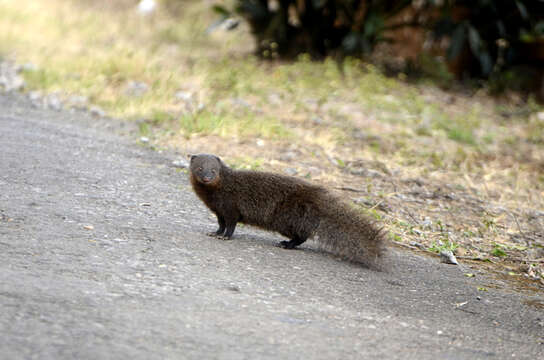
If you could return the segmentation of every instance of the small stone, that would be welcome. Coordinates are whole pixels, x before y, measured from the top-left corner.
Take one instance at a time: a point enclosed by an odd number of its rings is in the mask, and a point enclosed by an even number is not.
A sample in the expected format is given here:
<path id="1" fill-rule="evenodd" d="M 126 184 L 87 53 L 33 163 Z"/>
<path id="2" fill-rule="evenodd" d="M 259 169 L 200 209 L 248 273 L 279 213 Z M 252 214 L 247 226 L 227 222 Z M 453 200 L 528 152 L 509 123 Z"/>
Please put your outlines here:
<path id="1" fill-rule="evenodd" d="M 174 96 L 177 101 L 181 101 L 188 102 L 192 101 L 193 97 L 193 94 L 189 92 L 183 91 L 177 91 Z"/>
<path id="2" fill-rule="evenodd" d="M 24 86 L 24 80 L 18 76 L 17 75 L 11 76 L 13 75 L 1 75 L 0 73 L 0 87 L 3 87 L 6 92 L 15 91 L 21 90 Z"/>
<path id="3" fill-rule="evenodd" d="M 495 206 L 487 210 L 493 212 L 493 216 L 497 216 L 504 213 L 507 213 L 508 211 L 505 207 L 499 206 Z"/>
<path id="4" fill-rule="evenodd" d="M 355 130 L 353 134 L 352 135 L 354 139 L 365 141 L 373 140 L 375 137 L 371 135 L 369 135 L 363 131 L 361 130 Z"/>
<path id="5" fill-rule="evenodd" d="M 282 101 L 281 102 L 281 98 L 278 94 L 274 93 L 272 93 L 268 95 L 268 100 L 271 104 L 276 105 L 280 105 Z"/>
<path id="6" fill-rule="evenodd" d="M 236 285 L 230 285 L 226 288 L 229 290 L 235 292 L 240 292 L 240 288 Z"/>
<path id="7" fill-rule="evenodd" d="M 172 165 L 173 167 L 180 168 L 184 169 L 189 167 L 189 166 L 188 162 L 184 159 L 173 160 Z"/>
<path id="8" fill-rule="evenodd" d="M 416 247 L 420 249 L 425 249 L 425 246 L 420 243 L 415 241 L 411 241 L 409 244 L 412 246 Z"/>
<path id="9" fill-rule="evenodd" d="M 27 62 L 21 66 L 21 70 L 30 72 L 35 71 L 38 69 L 36 65 L 32 63 Z"/>
<path id="10" fill-rule="evenodd" d="M 544 112 L 538 112 L 536 115 L 537 119 L 540 121 L 544 121 Z"/>
<path id="11" fill-rule="evenodd" d="M 62 103 L 58 96 L 54 94 L 50 94 L 47 98 L 46 100 L 47 106 L 48 108 L 56 111 L 60 111 L 62 108 Z"/>
<path id="12" fill-rule="evenodd" d="M 284 172 L 289 175 L 291 176 L 295 176 L 298 172 L 298 170 L 294 168 L 290 167 L 285 169 L 284 168 Z"/>
<path id="13" fill-rule="evenodd" d="M 531 248 L 526 251 L 527 257 L 527 258 L 532 259 L 536 259 L 543 258 L 544 256 L 544 248 L 538 247 L 533 247 L 535 248 Z"/>
<path id="14" fill-rule="evenodd" d="M 129 81 L 125 89 L 124 93 L 129 96 L 136 97 L 140 97 L 144 95 L 149 89 L 149 87 L 146 83 L 137 81 Z"/>
<path id="15" fill-rule="evenodd" d="M 11 68 L 11 71 L 16 74 L 17 74 L 21 73 L 22 69 L 22 66 L 19 64 L 13 64 Z"/>
<path id="16" fill-rule="evenodd" d="M 141 142 L 145 144 L 149 143 L 149 138 L 147 137 L 141 137 L 140 139 L 140 143 Z"/>
<path id="17" fill-rule="evenodd" d="M 322 170 L 321 169 L 316 167 L 311 166 L 307 168 L 307 173 L 309 177 L 314 176 L 320 176 L 322 172 Z"/>
<path id="18" fill-rule="evenodd" d="M 32 107 L 35 108 L 45 108 L 46 106 L 46 105 L 42 103 L 44 102 L 36 101 L 32 101 L 34 102 L 31 102 Z"/>
<path id="19" fill-rule="evenodd" d="M 318 100 L 312 98 L 308 98 L 303 100 L 304 104 L 305 104 L 309 111 L 316 112 L 317 112 L 319 107 L 319 104 Z"/>
<path id="20" fill-rule="evenodd" d="M 368 177 L 375 178 L 380 178 L 384 176 L 378 171 L 372 169 L 368 169 L 363 167 L 350 167 L 349 169 L 349 173 L 353 175 Z"/>
<path id="21" fill-rule="evenodd" d="M 380 172 L 372 169 L 367 169 L 367 171 L 366 176 L 368 177 L 379 178 L 383 176 Z"/>
<path id="22" fill-rule="evenodd" d="M 445 95 L 444 101 L 448 104 L 454 104 L 456 102 L 456 98 L 455 97 L 451 95 L 447 95 L 446 97 Z"/>
<path id="23" fill-rule="evenodd" d="M 17 74 L 21 71 L 21 67 L 10 62 L 6 61 L 0 61 L 0 87 L 4 89 L 7 92 L 14 91 L 18 91 L 23 89 L 25 85 L 24 79 Z"/>
<path id="24" fill-rule="evenodd" d="M 534 210 L 527 213 L 529 220 L 533 220 L 537 219 L 541 217 L 544 217 L 544 211 Z"/>
<path id="25" fill-rule="evenodd" d="M 141 15 L 146 16 L 150 15 L 155 11 L 157 4 L 155 0 L 142 0 L 138 3 L 137 8 L 137 12 Z"/>
<path id="26" fill-rule="evenodd" d="M 94 105 L 89 108 L 89 113 L 94 116 L 99 117 L 105 117 L 106 113 L 99 107 Z"/>
<path id="27" fill-rule="evenodd" d="M 281 161 L 290 162 L 296 158 L 296 154 L 294 152 L 291 151 L 281 154 L 279 158 Z"/>
<path id="28" fill-rule="evenodd" d="M 93 230 L 94 228 L 94 226 L 92 225 L 86 225 L 82 227 L 86 230 Z"/>
<path id="29" fill-rule="evenodd" d="M 231 101 L 232 105 L 241 108 L 250 108 L 251 106 L 251 104 L 244 99 L 242 98 L 232 98 Z"/>
<path id="30" fill-rule="evenodd" d="M 257 139 L 256 141 L 256 145 L 259 147 L 263 147 L 265 144 L 264 140 L 260 139 Z"/>
<path id="31" fill-rule="evenodd" d="M 39 91 L 32 91 L 28 93 L 28 97 L 31 101 L 36 102 L 41 100 L 42 98 L 42 93 Z"/>
<path id="32" fill-rule="evenodd" d="M 82 110 L 86 109 L 89 99 L 87 96 L 79 95 L 73 95 L 68 98 L 67 103 L 69 103 L 71 107 Z"/>
<path id="33" fill-rule="evenodd" d="M 235 29 L 239 25 L 240 21 L 240 20 L 233 18 L 227 18 L 222 22 L 221 27 L 224 30 L 229 31 Z"/>
<path id="34" fill-rule="evenodd" d="M 356 199 L 353 201 L 357 204 L 361 204 L 364 205 L 368 207 L 371 207 L 375 205 L 376 203 L 370 199 L 365 197 L 361 197 Z"/>
<path id="35" fill-rule="evenodd" d="M 318 116 L 313 116 L 311 119 L 311 120 L 314 124 L 319 125 L 323 123 L 324 122 L 322 118 Z"/>
<path id="36" fill-rule="evenodd" d="M 23 78 L 19 76 L 14 76 L 9 84 L 10 85 L 6 87 L 6 91 L 21 91 L 25 86 L 25 82 Z"/>
<path id="37" fill-rule="evenodd" d="M 456 258 L 452 252 L 448 250 L 443 250 L 440 252 L 440 256 L 441 262 L 448 264 L 451 264 L 458 265 Z"/>
<path id="38" fill-rule="evenodd" d="M 423 180 L 422 180 L 418 178 L 413 178 L 415 179 L 411 179 L 407 180 L 407 182 L 411 182 L 416 185 L 420 187 L 424 185 L 424 184 Z"/>
<path id="39" fill-rule="evenodd" d="M 422 223 L 422 226 L 427 227 L 431 227 L 433 223 L 432 222 L 429 217 L 426 217 Z"/>

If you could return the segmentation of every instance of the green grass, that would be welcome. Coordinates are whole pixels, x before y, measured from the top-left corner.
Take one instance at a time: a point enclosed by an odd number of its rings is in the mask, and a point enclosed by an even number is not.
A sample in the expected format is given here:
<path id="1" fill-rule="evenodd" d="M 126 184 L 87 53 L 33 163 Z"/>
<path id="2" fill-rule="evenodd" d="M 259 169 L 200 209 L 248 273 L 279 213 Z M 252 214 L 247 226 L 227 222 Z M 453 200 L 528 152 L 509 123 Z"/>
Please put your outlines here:
<path id="1" fill-rule="evenodd" d="M 245 156 L 241 156 L 243 157 L 238 157 L 230 159 L 228 163 L 233 168 L 241 170 L 250 170 L 254 171 L 258 170 L 262 170 L 265 163 L 265 159 L 259 158 L 253 158 Z"/>
<path id="2" fill-rule="evenodd" d="M 492 255 L 498 257 L 504 257 L 508 256 L 508 255 L 504 249 L 504 247 L 499 245 L 500 244 L 495 244 L 495 245 L 491 252 Z"/>
<path id="3" fill-rule="evenodd" d="M 253 137 L 258 136 L 266 138 L 288 138 L 291 134 L 282 124 L 271 118 L 259 116 L 252 114 L 245 114 L 241 116 L 227 112 L 219 111 L 216 112 L 204 109 L 204 110 L 182 115 L 179 119 L 179 123 L 182 133 L 186 136 L 193 134 L 212 134 L 222 136 L 227 136 L 230 134 L 237 134 L 241 136 Z"/>
<path id="4" fill-rule="evenodd" d="M 447 239 L 442 239 L 442 240 L 434 242 L 433 242 L 432 246 L 427 250 L 434 252 L 439 253 L 443 251 L 449 251 L 454 252 L 459 246 L 458 244 L 454 242 Z"/>

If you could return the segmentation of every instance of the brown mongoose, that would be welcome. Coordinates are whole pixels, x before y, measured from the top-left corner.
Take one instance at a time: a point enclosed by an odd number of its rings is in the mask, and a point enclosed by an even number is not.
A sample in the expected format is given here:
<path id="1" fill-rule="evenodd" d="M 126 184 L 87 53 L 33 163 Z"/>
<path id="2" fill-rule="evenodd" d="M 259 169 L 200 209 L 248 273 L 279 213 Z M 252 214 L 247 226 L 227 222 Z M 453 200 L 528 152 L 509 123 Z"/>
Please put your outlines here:
<path id="1" fill-rule="evenodd" d="M 303 243 L 311 236 L 317 235 L 316 240 L 323 249 L 354 262 L 359 262 L 372 267 L 378 267 L 379 260 L 384 251 L 385 238 L 382 230 L 369 219 L 322 187 L 294 177 L 265 172 L 234 170 L 225 165 L 219 157 L 207 154 L 191 155 L 190 162 L 190 178 L 194 191 L 210 210 L 217 216 L 219 228 L 209 235 L 225 239 L 230 239 L 238 222 L 277 232 L 291 240 L 279 242 L 283 248 L 292 249 Z"/>

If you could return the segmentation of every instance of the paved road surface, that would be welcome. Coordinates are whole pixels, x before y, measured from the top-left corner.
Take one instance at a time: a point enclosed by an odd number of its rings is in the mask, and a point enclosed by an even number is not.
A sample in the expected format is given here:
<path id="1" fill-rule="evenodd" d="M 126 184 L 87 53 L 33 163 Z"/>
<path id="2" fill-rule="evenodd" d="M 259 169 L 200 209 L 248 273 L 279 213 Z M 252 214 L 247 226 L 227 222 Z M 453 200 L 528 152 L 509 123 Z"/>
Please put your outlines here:
<path id="1" fill-rule="evenodd" d="M 34 109 L 19 95 L 0 95 L 0 359 L 377 359 L 536 359 L 544 355 L 544 312 L 525 303 L 529 300 L 543 301 L 543 295 L 519 294 L 490 287 L 486 293 L 476 288 L 497 282 L 479 273 L 474 279 L 463 276 L 468 269 L 442 264 L 435 260 L 392 250 L 389 260 L 397 265 L 388 273 L 373 272 L 311 249 L 311 244 L 296 252 L 275 247 L 279 236 L 240 226 L 233 241 L 220 241 L 202 235 L 216 226 L 213 218 L 190 191 L 187 175 L 170 166 L 172 158 L 136 145 L 131 137 L 117 135 L 121 127 L 108 128 L 107 122 L 93 120 L 85 115 Z"/>

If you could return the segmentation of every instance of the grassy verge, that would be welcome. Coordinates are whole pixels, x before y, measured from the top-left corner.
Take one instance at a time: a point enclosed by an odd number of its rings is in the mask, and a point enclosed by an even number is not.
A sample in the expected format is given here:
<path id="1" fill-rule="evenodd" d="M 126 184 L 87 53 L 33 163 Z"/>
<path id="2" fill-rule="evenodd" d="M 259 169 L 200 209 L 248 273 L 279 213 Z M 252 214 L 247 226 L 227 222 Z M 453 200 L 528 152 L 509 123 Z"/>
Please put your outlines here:
<path id="1" fill-rule="evenodd" d="M 343 75 L 333 60 L 315 64 L 303 56 L 295 63 L 262 63 L 251 56 L 252 40 L 243 25 L 234 32 L 205 31 L 214 19 L 205 2 L 189 1 L 175 17 L 160 11 L 152 17 L 143 18 L 137 15 L 132 1 L 97 1 L 76 3 L 64 0 L 42 2 L 27 0 L 12 1 L 0 0 L 0 55 L 22 63 L 35 64 L 24 72 L 27 88 L 57 93 L 66 97 L 72 94 L 84 95 L 112 116 L 139 121 L 142 134 L 150 137 L 157 145 L 187 151 L 216 152 L 237 165 L 292 172 L 341 190 L 386 224 L 394 240 L 408 245 L 435 250 L 447 246 L 461 256 L 499 261 L 511 260 L 509 272 L 542 279 L 542 267 L 537 260 L 544 257 L 544 123 L 541 109 L 531 101 L 521 108 L 491 99 L 482 93 L 467 95 L 444 92 L 432 85 L 412 85 L 384 76 L 372 66 L 350 59 L 343 65 Z"/>

